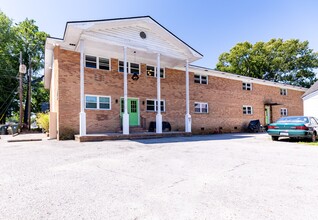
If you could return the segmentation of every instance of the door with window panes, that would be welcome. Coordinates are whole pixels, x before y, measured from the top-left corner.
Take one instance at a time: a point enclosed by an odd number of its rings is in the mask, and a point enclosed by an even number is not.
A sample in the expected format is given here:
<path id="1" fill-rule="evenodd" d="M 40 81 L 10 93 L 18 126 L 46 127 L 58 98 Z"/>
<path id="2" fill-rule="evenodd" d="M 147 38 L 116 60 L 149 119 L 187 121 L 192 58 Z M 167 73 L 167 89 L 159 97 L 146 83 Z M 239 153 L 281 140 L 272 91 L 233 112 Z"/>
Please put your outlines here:
<path id="1" fill-rule="evenodd" d="M 127 102 L 128 104 L 127 108 L 128 106 L 129 122 L 129 126 L 138 126 L 139 124 L 139 103 L 138 99 L 128 98 Z M 121 111 L 120 113 L 121 119 L 124 112 L 124 100 L 125 99 L 121 98 Z"/>

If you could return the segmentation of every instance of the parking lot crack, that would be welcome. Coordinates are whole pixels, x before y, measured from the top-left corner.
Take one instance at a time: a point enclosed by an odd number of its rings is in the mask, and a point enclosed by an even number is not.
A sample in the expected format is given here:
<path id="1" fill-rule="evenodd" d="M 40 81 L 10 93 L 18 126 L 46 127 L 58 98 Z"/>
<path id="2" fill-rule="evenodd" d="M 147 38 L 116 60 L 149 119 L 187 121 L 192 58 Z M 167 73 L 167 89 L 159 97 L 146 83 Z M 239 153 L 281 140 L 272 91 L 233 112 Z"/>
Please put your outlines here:
<path id="1" fill-rule="evenodd" d="M 244 163 L 239 164 L 233 167 L 232 169 L 228 170 L 228 172 L 231 172 L 241 167 L 242 166 L 246 165 L 247 163 L 244 162 Z"/>
<path id="2" fill-rule="evenodd" d="M 176 185 L 186 180 L 187 179 L 180 179 L 180 180 L 173 183 L 172 185 L 168 186 L 168 188 L 174 187 Z"/>
<path id="3" fill-rule="evenodd" d="M 141 180 L 145 180 L 144 179 L 139 177 L 128 174 L 124 172 L 121 172 L 107 169 L 103 168 L 98 165 L 96 165 L 96 167 L 102 170 L 112 173 L 121 175 L 132 178 Z"/>

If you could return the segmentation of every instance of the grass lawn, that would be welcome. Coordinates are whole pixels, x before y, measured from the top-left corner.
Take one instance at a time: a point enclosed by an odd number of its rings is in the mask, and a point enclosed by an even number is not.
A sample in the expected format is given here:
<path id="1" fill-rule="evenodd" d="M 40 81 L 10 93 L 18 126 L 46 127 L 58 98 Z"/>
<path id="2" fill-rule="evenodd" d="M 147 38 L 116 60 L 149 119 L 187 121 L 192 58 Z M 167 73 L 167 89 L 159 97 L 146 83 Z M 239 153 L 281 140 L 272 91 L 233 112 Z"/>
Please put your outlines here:
<path id="1" fill-rule="evenodd" d="M 314 146 L 318 146 L 318 142 L 317 141 L 315 142 L 304 142 L 302 141 L 298 143 L 303 144 Z"/>

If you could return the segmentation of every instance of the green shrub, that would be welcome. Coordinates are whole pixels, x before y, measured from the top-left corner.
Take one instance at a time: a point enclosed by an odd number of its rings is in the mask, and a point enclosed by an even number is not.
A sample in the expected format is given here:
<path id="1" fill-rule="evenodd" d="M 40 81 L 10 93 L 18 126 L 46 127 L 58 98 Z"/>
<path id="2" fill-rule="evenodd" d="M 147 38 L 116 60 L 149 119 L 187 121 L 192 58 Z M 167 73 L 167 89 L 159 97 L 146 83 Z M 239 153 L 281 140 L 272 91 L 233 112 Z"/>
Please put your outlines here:
<path id="1" fill-rule="evenodd" d="M 36 121 L 39 127 L 43 129 L 43 131 L 48 132 L 49 130 L 49 113 L 37 113 L 36 117 Z"/>
<path id="2" fill-rule="evenodd" d="M 74 129 L 67 127 L 63 127 L 65 128 L 61 128 L 59 132 L 59 139 L 62 140 L 74 140 L 75 138 L 75 134 L 77 133 Z"/>

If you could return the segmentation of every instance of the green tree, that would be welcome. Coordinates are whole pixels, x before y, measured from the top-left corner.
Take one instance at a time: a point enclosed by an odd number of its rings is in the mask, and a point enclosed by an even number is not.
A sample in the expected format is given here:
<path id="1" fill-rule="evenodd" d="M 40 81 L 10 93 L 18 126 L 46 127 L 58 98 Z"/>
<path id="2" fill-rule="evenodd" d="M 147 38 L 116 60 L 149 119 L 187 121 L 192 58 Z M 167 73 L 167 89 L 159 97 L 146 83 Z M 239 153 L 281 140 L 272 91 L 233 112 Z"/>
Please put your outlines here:
<path id="1" fill-rule="evenodd" d="M 11 110 L 11 106 L 17 93 L 18 85 L 18 81 L 17 77 L 18 71 L 18 56 L 14 53 L 14 49 L 13 44 L 16 38 L 13 30 L 12 29 L 12 22 L 4 13 L 0 11 L 0 71 L 0 124 L 4 123 L 7 113 Z"/>
<path id="2" fill-rule="evenodd" d="M 40 82 L 43 77 L 44 55 L 44 48 L 46 37 L 49 35 L 44 32 L 40 31 L 36 25 L 34 20 L 26 19 L 24 21 L 14 25 L 11 20 L 2 12 L 0 10 L 0 89 L 0 123 L 4 123 L 6 116 L 10 115 L 12 111 L 15 112 L 19 111 L 18 92 L 18 85 L 19 55 L 21 51 L 23 55 L 22 60 L 25 65 L 26 65 L 28 70 L 32 67 L 32 75 L 29 79 L 29 74 L 25 74 L 23 79 L 24 91 L 24 100 L 28 100 L 27 94 L 28 88 L 28 81 L 32 81 L 32 92 L 35 95 L 32 99 L 31 112 L 39 112 L 42 102 L 48 102 L 48 91 L 44 90 L 43 83 Z M 27 110 L 29 103 L 25 101 L 25 110 Z M 27 123 L 27 117 L 23 120 Z M 28 114 L 25 111 L 25 117 Z"/>
<path id="3" fill-rule="evenodd" d="M 28 106 L 31 104 L 31 112 L 37 112 L 41 109 L 41 104 L 37 101 L 42 100 L 43 102 L 48 101 L 48 92 L 43 90 L 43 84 L 39 84 L 38 81 L 39 77 L 42 78 L 40 71 L 44 66 L 44 47 L 46 39 L 48 35 L 44 32 L 39 31 L 39 27 L 35 25 L 35 21 L 31 19 L 26 19 L 13 28 L 17 37 L 17 40 L 15 44 L 15 48 L 16 52 L 22 51 L 23 57 L 23 63 L 27 66 L 28 70 L 32 69 L 31 70 L 32 76 L 29 71 L 26 78 L 26 82 L 29 82 L 31 80 L 32 93 L 35 98 L 31 98 L 31 103 L 28 102 L 29 97 L 27 92 L 30 84 L 26 83 L 25 96 L 25 101 L 24 122 L 28 122 Z M 40 97 L 35 97 L 39 95 L 44 95 Z M 42 92 L 36 90 L 40 89 Z"/>
<path id="4" fill-rule="evenodd" d="M 254 45 L 248 42 L 239 43 L 232 48 L 229 53 L 225 52 L 220 55 L 216 68 L 218 70 L 261 79 L 284 83 L 297 86 L 309 87 L 317 80 L 315 71 L 318 67 L 318 54 L 308 47 L 309 43 L 306 41 L 302 42 L 296 39 L 293 39 L 284 41 L 281 39 L 272 39 L 268 42 L 256 42 Z"/>

